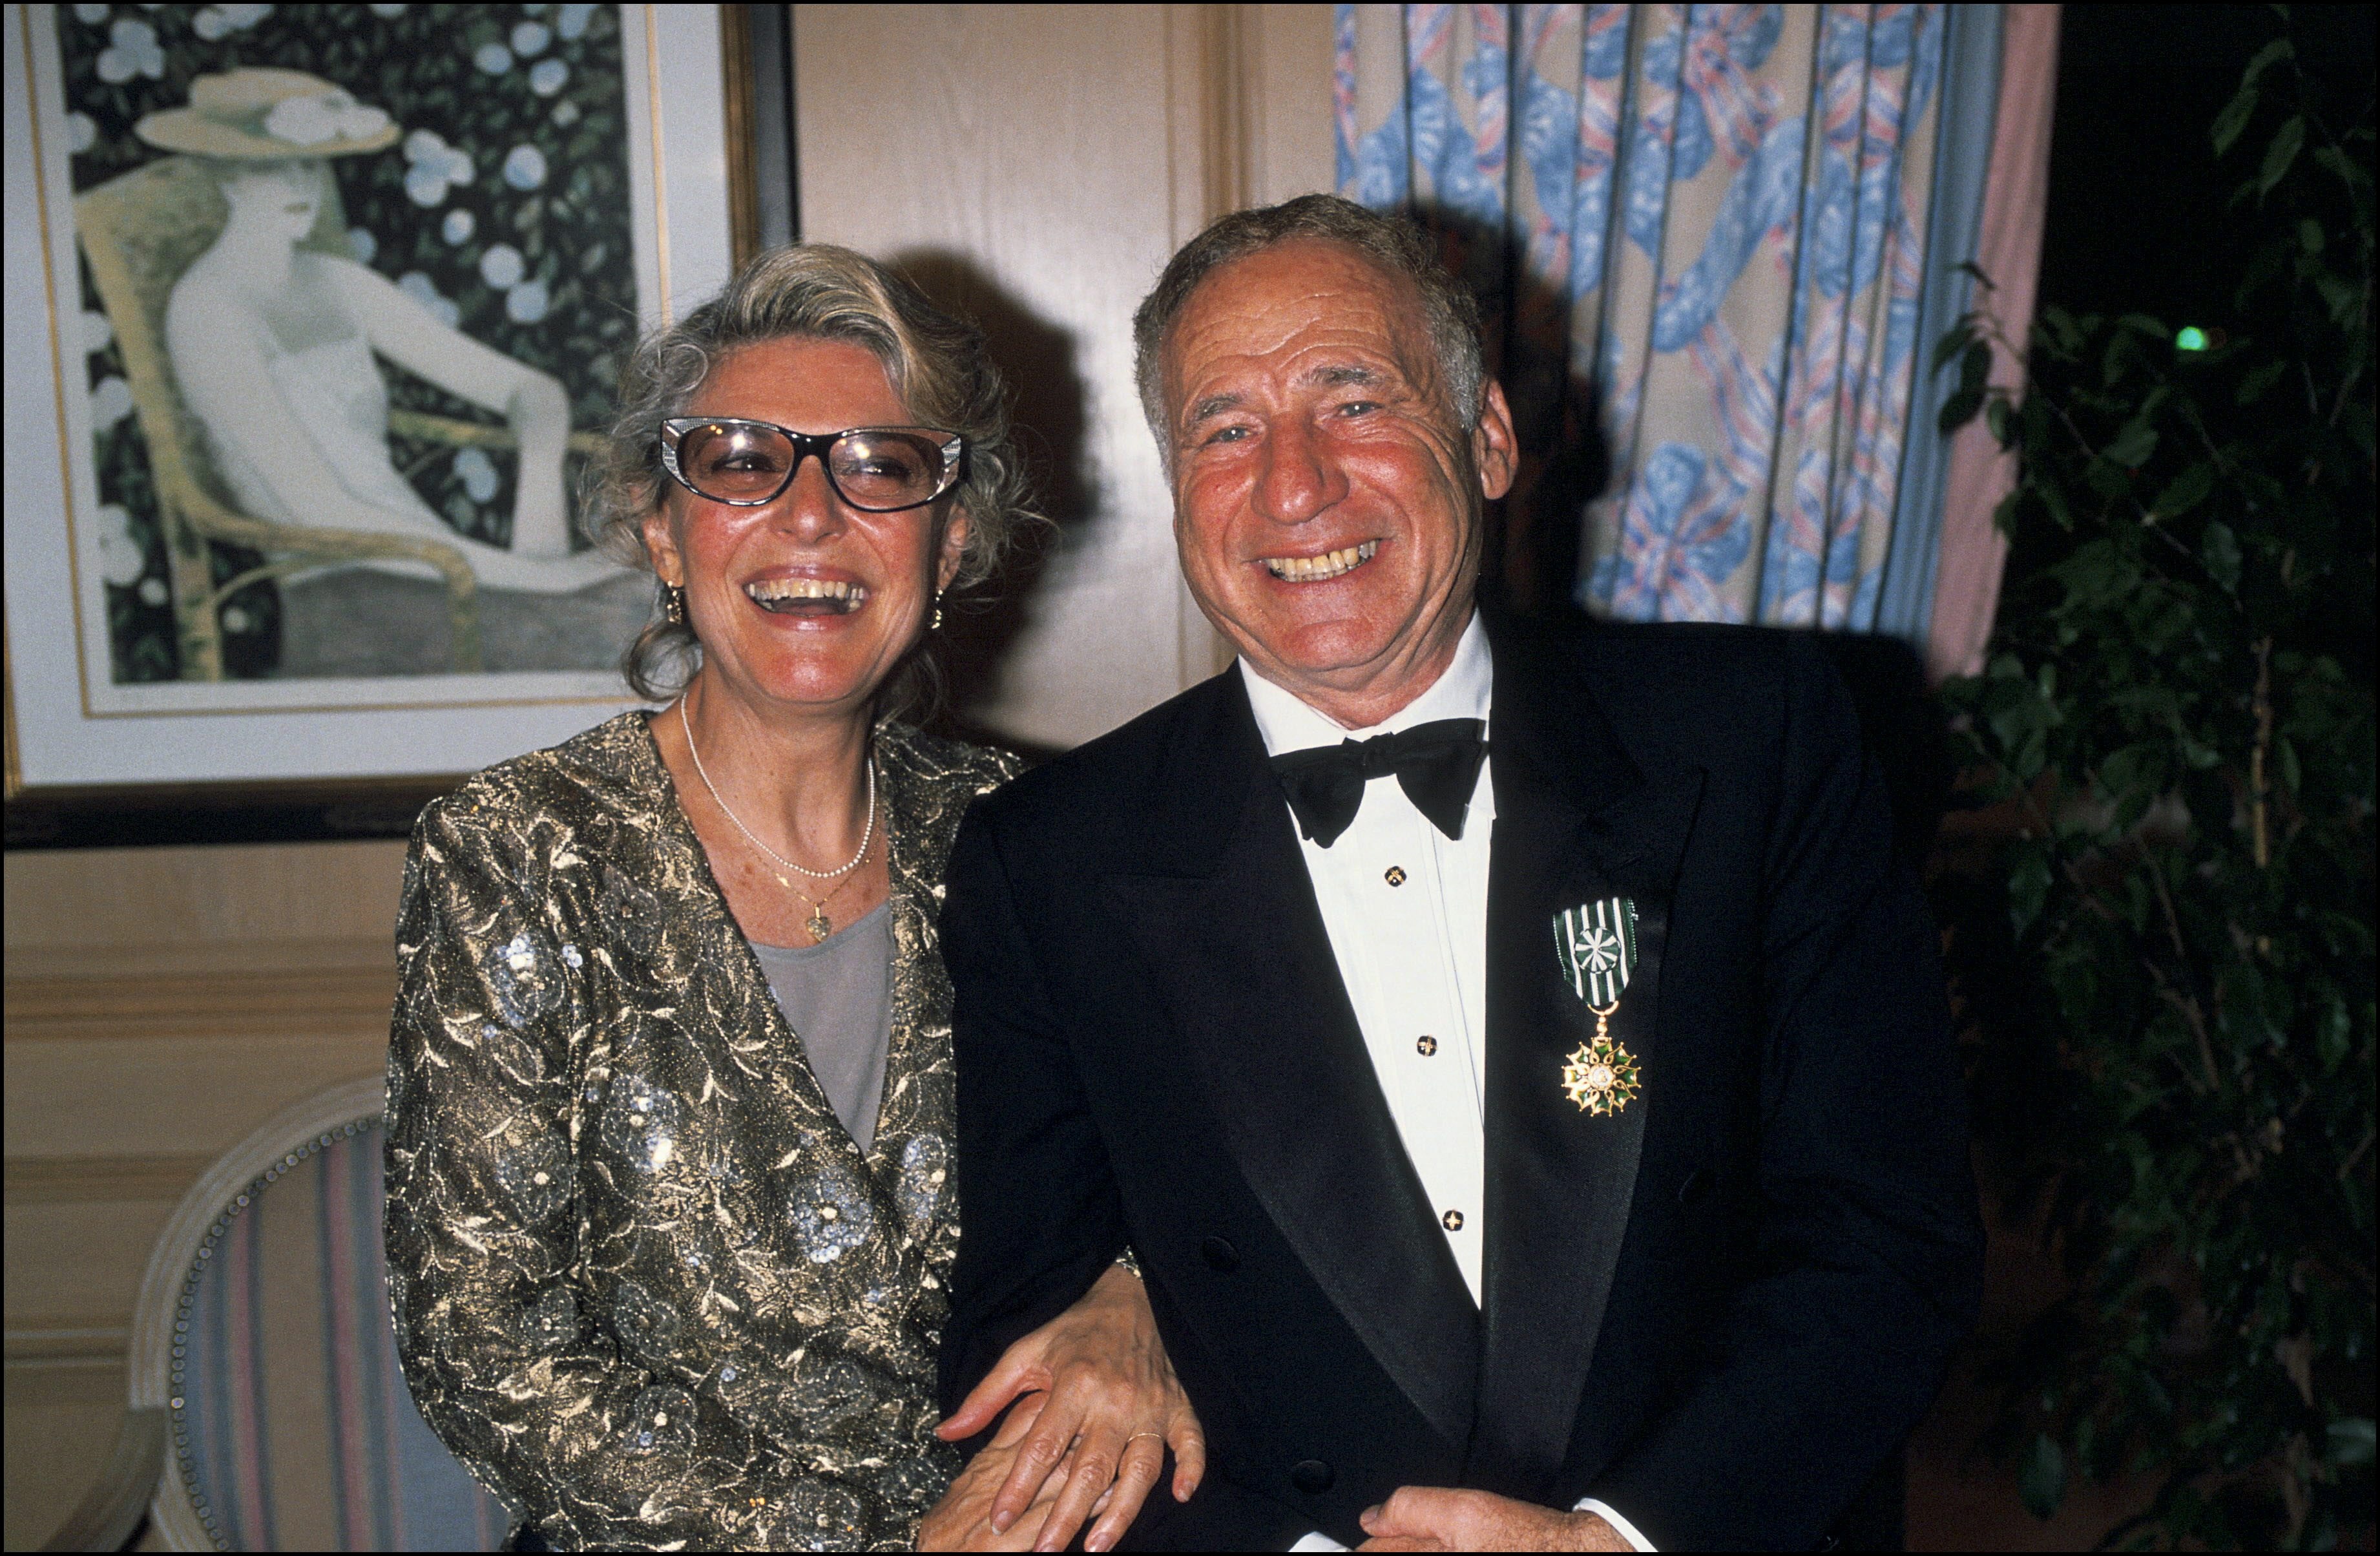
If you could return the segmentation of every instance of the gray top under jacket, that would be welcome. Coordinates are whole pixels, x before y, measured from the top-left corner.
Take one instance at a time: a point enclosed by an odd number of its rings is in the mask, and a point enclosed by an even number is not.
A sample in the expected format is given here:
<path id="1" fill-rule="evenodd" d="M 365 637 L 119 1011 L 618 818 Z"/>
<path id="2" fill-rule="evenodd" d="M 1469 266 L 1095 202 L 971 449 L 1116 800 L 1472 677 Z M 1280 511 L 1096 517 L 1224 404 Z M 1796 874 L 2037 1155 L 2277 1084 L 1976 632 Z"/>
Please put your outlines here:
<path id="1" fill-rule="evenodd" d="M 889 903 L 881 905 L 822 943 L 806 947 L 781 947 L 751 942 L 777 1003 L 801 1042 L 810 1066 L 841 1122 L 863 1152 L 870 1149 L 885 1078 L 890 1035 L 888 981 L 893 949 Z"/>

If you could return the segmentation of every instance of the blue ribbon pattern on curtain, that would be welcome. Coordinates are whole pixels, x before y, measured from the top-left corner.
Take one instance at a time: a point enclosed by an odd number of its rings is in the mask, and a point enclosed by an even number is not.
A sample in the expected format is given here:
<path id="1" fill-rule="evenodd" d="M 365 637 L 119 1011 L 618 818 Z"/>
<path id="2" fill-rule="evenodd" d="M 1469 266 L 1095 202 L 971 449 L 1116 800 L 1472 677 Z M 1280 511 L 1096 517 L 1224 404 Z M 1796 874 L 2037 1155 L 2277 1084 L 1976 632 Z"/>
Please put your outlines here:
<path id="1" fill-rule="evenodd" d="M 1511 505 L 1518 525 L 1579 526 L 1578 600 L 1613 616 L 1873 629 L 1887 566 L 1912 393 L 1945 33 L 1944 6 L 1339 6 L 1334 84 L 1340 191 L 1374 208 L 1414 208 L 1439 234 L 1445 257 L 1481 294 L 1492 365 L 1512 398 L 1524 461 Z M 1597 419 L 1609 478 L 1563 469 Z"/>

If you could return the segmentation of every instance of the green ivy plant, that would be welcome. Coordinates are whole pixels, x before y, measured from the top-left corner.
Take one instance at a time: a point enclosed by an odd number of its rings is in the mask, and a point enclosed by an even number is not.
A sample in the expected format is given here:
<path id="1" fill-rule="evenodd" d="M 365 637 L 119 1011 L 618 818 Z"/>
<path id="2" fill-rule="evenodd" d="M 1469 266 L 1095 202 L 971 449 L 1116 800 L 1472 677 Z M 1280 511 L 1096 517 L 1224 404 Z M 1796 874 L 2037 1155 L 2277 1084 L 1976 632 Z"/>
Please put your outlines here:
<path id="1" fill-rule="evenodd" d="M 2286 35 L 2258 53 L 2210 133 L 2218 167 L 2232 167 L 2243 252 L 2232 310 L 2219 329 L 2182 330 L 2142 314 L 2077 317 L 2046 307 L 2021 355 L 1984 308 L 1942 339 L 1936 366 L 1960 362 L 1960 384 L 1940 413 L 1946 432 L 1981 416 L 2022 471 L 1998 518 L 2014 544 L 1986 671 L 1945 687 L 1975 800 L 2003 819 L 1990 914 L 1948 900 L 1954 973 L 1969 1023 L 1978 1133 L 1997 1170 L 2004 1222 L 2041 1227 L 2071 1287 L 2001 1360 L 2008 1391 L 1998 1436 L 2036 1514 L 2055 1511 L 2071 1477 L 2152 1478 L 2155 1502 L 2108 1541 L 2321 1549 L 2373 1539 L 2374 1258 L 2373 122 L 2368 83 L 2347 123 L 2319 95 Z"/>

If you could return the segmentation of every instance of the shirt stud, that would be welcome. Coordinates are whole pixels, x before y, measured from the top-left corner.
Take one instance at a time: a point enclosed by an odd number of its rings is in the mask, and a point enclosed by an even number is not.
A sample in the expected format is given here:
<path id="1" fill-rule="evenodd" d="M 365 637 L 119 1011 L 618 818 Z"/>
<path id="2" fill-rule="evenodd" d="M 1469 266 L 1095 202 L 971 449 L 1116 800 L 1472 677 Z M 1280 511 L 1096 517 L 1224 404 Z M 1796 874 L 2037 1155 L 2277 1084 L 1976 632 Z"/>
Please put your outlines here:
<path id="1" fill-rule="evenodd" d="M 1433 1056 L 1438 1050 L 1439 1044 L 1434 1036 L 1423 1035 L 1416 1041 L 1416 1050 L 1423 1057 Z"/>
<path id="2" fill-rule="evenodd" d="M 1464 1217 L 1459 1210 L 1450 1210 L 1445 1212 L 1442 1218 L 1442 1225 L 1450 1232 L 1460 1231 L 1464 1223 Z"/>
<path id="3" fill-rule="evenodd" d="M 1385 873 L 1384 878 L 1388 885 L 1393 888 L 1402 885 L 1407 878 L 1407 873 L 1401 866 L 1390 866 Z"/>

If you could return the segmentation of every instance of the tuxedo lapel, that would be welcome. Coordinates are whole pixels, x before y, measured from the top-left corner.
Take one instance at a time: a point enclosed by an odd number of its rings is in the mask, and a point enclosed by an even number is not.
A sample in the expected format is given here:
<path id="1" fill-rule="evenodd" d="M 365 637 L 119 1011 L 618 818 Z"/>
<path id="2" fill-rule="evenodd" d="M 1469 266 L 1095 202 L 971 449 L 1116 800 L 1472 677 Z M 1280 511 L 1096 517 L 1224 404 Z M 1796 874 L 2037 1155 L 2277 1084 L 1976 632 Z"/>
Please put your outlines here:
<path id="1" fill-rule="evenodd" d="M 1562 1463 L 1598 1336 L 1629 1217 L 1646 1119 L 1662 1106 L 1667 1083 L 1657 1024 L 1669 930 L 1670 895 L 1701 790 L 1700 770 L 1648 777 L 1618 744 L 1577 669 L 1558 652 L 1498 640 L 1491 737 L 1496 803 L 1488 900 L 1486 1124 L 1488 1212 L 1479 1405 L 1465 1484 L 1531 1499 Z M 1561 973 L 1553 922 L 1562 910 L 1616 896 L 1632 899 L 1637 910 L 1637 958 L 1609 1031 L 1638 1062 L 1640 1093 L 1612 1114 L 1588 1114 L 1561 1086 L 1564 1059 L 1595 1034 L 1594 1017 Z"/>
<path id="2" fill-rule="evenodd" d="M 1213 1107 L 1225 1146 L 1260 1202 L 1332 1304 L 1430 1424 L 1458 1451 L 1471 1435 L 1478 1316 L 1382 1095 L 1335 960 L 1289 818 L 1235 672 L 1220 679 L 1204 709 L 1184 718 L 1172 753 L 1161 823 L 1149 872 L 1111 876 L 1107 884 L 1139 952 L 1155 972 L 1188 1064 Z"/>

